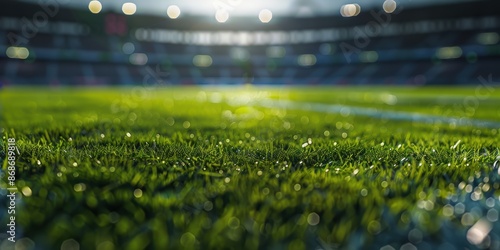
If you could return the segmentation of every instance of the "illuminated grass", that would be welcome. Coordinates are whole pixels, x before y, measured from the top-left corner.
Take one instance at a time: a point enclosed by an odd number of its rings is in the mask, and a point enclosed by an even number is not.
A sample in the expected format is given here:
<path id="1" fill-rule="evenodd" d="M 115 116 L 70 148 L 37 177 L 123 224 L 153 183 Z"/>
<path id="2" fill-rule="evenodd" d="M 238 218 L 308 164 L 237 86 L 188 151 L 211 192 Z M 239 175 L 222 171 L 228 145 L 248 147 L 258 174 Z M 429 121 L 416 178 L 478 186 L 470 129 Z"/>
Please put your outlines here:
<path id="1" fill-rule="evenodd" d="M 252 100 L 273 98 L 312 102 L 367 106 L 390 110 L 402 110 L 429 113 L 429 107 L 443 109 L 434 89 L 419 89 L 408 92 L 402 89 L 363 91 L 356 89 L 261 89 L 247 88 L 225 89 L 173 88 L 169 89 L 88 89 L 50 90 L 8 89 L 0 93 L 2 119 L 0 129 L 6 137 L 16 137 L 21 154 L 18 164 L 18 188 L 29 187 L 33 193 L 19 202 L 18 221 L 24 235 L 35 242 L 37 248 L 58 248 L 69 239 L 76 239 L 82 249 L 196 248 L 201 249 L 309 249 L 334 247 L 369 248 L 377 249 L 388 244 L 397 249 L 408 242 L 422 249 L 451 246 L 462 247 L 472 244 L 466 238 L 467 229 L 482 218 L 492 225 L 489 247 L 500 240 L 500 230 L 494 214 L 499 208 L 500 180 L 492 166 L 500 154 L 498 143 L 500 130 L 385 120 L 348 115 L 266 108 L 251 106 Z M 490 104 L 499 97 L 492 94 L 491 99 L 482 101 L 473 117 L 499 121 L 497 106 Z M 466 91 L 445 89 L 456 97 L 446 104 L 450 107 L 461 103 Z M 395 95 L 398 102 L 391 105 L 378 101 L 380 96 Z M 0 158 L 5 159 L 5 145 L 1 143 Z M 7 218 L 2 209 L 2 225 Z M 426 105 L 411 106 L 414 101 Z M 2 207 L 7 201 L 1 196 Z"/>

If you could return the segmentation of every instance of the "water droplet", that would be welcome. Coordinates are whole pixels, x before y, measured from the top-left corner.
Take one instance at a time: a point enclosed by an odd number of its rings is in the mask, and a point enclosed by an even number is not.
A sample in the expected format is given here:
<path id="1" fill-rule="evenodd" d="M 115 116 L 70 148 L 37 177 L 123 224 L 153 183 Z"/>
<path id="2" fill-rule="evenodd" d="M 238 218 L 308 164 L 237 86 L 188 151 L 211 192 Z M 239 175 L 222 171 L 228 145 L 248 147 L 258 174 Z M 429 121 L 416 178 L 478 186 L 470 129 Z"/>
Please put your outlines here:
<path id="1" fill-rule="evenodd" d="M 126 136 L 130 138 L 131 136 L 132 135 L 128 132 L 127 131 Z"/>

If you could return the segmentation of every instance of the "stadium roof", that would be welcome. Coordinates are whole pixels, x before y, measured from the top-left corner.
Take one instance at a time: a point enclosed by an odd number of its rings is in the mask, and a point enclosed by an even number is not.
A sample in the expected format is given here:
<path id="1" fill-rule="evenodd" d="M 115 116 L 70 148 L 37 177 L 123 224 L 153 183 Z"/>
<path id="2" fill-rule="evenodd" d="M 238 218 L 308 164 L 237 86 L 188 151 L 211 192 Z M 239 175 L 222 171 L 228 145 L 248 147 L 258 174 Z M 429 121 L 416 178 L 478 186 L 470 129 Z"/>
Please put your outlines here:
<path id="1" fill-rule="evenodd" d="M 171 5 L 178 5 L 183 15 L 192 16 L 212 16 L 216 12 L 217 8 L 223 8 L 229 11 L 231 16 L 257 16 L 262 9 L 267 9 L 271 10 L 274 16 L 302 17 L 313 16 L 327 16 L 340 15 L 340 9 L 342 5 L 355 3 L 359 4 L 362 10 L 372 8 L 378 5 L 382 6 L 385 0 L 280 0 L 271 1 L 269 0 L 165 0 L 161 1 L 157 0 L 123 0 L 101 1 L 103 11 L 112 11 L 121 12 L 122 5 L 127 2 L 131 2 L 136 4 L 138 14 L 142 14 L 165 15 L 167 8 Z M 447 4 L 475 0 L 394 0 L 398 5 L 407 8 L 429 5 Z M 59 0 L 59 2 L 69 7 L 80 8 L 88 8 L 90 0 Z M 37 0 L 21 0 L 19 1 L 38 2 Z"/>

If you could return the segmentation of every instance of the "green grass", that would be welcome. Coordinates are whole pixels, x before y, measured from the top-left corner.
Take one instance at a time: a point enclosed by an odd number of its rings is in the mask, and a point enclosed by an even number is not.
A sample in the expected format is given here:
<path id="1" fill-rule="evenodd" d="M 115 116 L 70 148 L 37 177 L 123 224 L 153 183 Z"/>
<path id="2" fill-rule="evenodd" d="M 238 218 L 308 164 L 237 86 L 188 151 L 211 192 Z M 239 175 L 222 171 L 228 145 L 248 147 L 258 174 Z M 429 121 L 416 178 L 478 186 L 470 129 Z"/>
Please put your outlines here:
<path id="1" fill-rule="evenodd" d="M 476 247 L 466 239 L 467 230 L 481 218 L 492 226 L 486 246 L 500 245 L 500 229 L 494 215 L 499 208 L 500 179 L 492 168 L 499 155 L 500 128 L 461 127 L 448 124 L 433 124 L 279 108 L 266 108 L 252 104 L 264 99 L 273 99 L 335 104 L 466 118 L 500 121 L 499 90 L 480 100 L 472 112 L 463 101 L 474 97 L 474 88 L 389 88 L 208 88 L 106 89 L 81 88 L 61 89 L 5 89 L 0 92 L 0 130 L 4 138 L 0 147 L 0 157 L 6 169 L 6 138 L 16 138 L 20 154 L 17 163 L 17 186 L 20 190 L 17 213 L 19 241 L 39 249 L 57 249 L 77 243 L 83 249 L 348 249 L 376 249 L 389 245 L 396 249 L 409 242 L 421 249 L 444 247 Z M 2 207 L 1 224 L 7 224 L 7 213 Z M 2 194 L 0 207 L 8 203 Z"/>

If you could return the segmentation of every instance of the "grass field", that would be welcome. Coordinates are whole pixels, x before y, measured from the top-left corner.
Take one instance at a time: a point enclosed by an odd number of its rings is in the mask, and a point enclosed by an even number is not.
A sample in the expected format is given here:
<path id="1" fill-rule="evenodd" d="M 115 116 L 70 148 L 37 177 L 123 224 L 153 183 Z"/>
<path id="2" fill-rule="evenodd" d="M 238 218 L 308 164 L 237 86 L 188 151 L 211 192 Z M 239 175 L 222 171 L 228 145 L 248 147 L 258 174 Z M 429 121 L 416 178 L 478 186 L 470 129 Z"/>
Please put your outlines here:
<path id="1" fill-rule="evenodd" d="M 478 95 L 473 88 L 277 88 L 248 86 L 231 88 L 135 88 L 5 89 L 0 91 L 0 131 L 3 135 L 0 153 L 2 164 L 1 225 L 8 223 L 7 206 L 7 138 L 15 138 L 20 154 L 17 159 L 16 185 L 19 189 L 16 216 L 18 249 L 361 249 L 451 249 L 500 248 L 499 201 L 500 178 L 497 171 L 500 152 L 500 90 Z M 15 249 L 5 239 L 0 245 L 0 249 Z M 484 127 L 478 121 L 489 121 Z"/>

